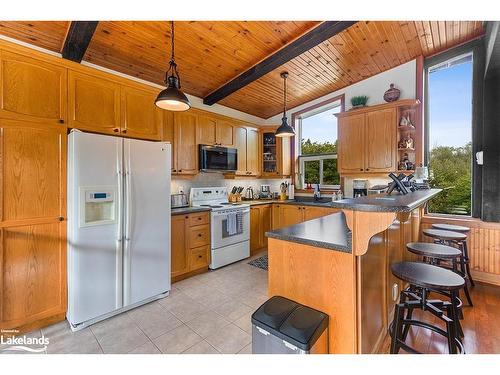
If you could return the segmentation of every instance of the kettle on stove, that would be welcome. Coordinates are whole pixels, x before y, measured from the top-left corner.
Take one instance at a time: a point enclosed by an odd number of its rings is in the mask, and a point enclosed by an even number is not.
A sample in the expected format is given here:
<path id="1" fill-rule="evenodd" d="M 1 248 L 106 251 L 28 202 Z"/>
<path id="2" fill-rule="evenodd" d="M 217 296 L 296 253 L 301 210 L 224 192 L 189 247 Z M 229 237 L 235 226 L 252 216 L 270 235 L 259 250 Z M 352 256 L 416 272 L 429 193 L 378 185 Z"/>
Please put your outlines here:
<path id="1" fill-rule="evenodd" d="M 252 187 L 250 185 L 246 190 L 245 195 L 245 199 L 248 200 L 253 200 L 254 198 L 254 192 Z"/>

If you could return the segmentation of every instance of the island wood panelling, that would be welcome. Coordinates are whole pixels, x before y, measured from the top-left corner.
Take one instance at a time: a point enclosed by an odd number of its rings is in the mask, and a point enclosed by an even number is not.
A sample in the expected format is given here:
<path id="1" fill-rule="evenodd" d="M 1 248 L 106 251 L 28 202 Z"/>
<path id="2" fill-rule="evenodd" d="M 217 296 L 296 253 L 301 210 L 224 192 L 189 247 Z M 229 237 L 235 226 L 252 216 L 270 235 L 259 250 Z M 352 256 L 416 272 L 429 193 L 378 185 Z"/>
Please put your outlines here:
<path id="1" fill-rule="evenodd" d="M 430 228 L 433 223 L 444 223 L 465 226 L 471 228 L 468 234 L 468 247 L 472 274 L 475 280 L 497 285 L 500 285 L 500 223 L 490 223 L 484 222 L 478 219 L 453 217 L 436 216 L 426 215 L 422 221 L 422 229 Z M 422 235 L 421 240 L 432 243 L 432 239 Z"/>
<path id="2" fill-rule="evenodd" d="M 282 110 L 282 80 L 279 73 L 286 69 L 290 74 L 288 81 L 288 96 L 289 108 L 295 107 L 421 56 L 426 57 L 484 34 L 481 21 L 360 21 L 337 35 L 323 42 L 227 97 L 218 103 L 267 119 Z M 176 23 L 176 61 L 179 66 L 183 88 L 187 93 L 200 97 L 205 96 L 316 26 L 319 22 L 301 21 L 191 21 Z M 84 56 L 84 60 L 117 71 L 163 85 L 165 71 L 168 63 L 170 27 L 167 21 L 100 21 Z M 69 22 L 39 22 L 1 21 L 0 34 L 61 53 Z"/>

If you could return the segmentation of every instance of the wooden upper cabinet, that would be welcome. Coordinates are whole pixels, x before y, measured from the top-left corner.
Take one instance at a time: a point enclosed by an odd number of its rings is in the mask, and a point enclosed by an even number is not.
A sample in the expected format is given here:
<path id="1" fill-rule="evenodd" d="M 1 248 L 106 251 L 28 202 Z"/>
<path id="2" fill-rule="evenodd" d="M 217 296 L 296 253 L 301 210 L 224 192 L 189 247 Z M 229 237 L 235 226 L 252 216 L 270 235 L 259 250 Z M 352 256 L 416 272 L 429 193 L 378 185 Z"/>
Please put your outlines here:
<path id="1" fill-rule="evenodd" d="M 390 172 L 396 170 L 396 134 L 397 130 L 396 125 L 396 108 L 390 108 L 383 110 L 368 112 L 366 116 L 365 157 L 365 171 L 370 172 Z"/>
<path id="2" fill-rule="evenodd" d="M 174 114 L 174 130 L 175 146 L 174 163 L 172 171 L 173 173 L 182 174 L 196 174 L 198 171 L 197 165 L 198 153 L 196 140 L 197 126 L 197 122 L 198 118 L 197 114 L 188 111 L 186 112 L 179 112 Z"/>
<path id="3" fill-rule="evenodd" d="M 227 120 L 206 114 L 200 114 L 198 119 L 197 144 L 232 146 L 234 145 L 233 132 L 233 125 Z"/>
<path id="4" fill-rule="evenodd" d="M 66 128 L 56 125 L 30 123 L 22 121 L 0 119 L 0 161 L 0 179 L 1 183 L 0 192 L 0 220 L 11 221 L 38 219 L 46 217 L 56 220 L 65 216 L 66 188 Z"/>
<path id="5" fill-rule="evenodd" d="M 217 122 L 216 118 L 204 115 L 200 115 L 198 119 L 197 139 L 197 143 L 199 144 L 212 145 L 216 144 L 216 132 Z"/>
<path id="6" fill-rule="evenodd" d="M 163 117 L 163 122 L 162 141 L 169 142 L 173 144 L 174 144 L 174 112 L 170 111 L 162 111 Z"/>
<path id="7" fill-rule="evenodd" d="M 359 114 L 339 118 L 338 125 L 338 155 L 339 173 L 359 173 L 364 171 L 364 158 L 365 152 L 364 148 L 365 122 L 365 114 Z"/>
<path id="8" fill-rule="evenodd" d="M 259 161 L 259 130 L 257 129 L 247 128 L 247 140 L 246 161 L 247 165 L 246 167 L 249 175 L 257 176 L 260 174 Z"/>
<path id="9" fill-rule="evenodd" d="M 220 145 L 227 146 L 232 146 L 234 145 L 233 136 L 233 124 L 226 120 L 217 119 L 216 134 L 216 143 Z"/>
<path id="10" fill-rule="evenodd" d="M 235 173 L 238 175 L 248 175 L 247 164 L 248 160 L 247 159 L 248 155 L 247 154 L 247 139 L 248 133 L 246 127 L 234 127 L 234 146 L 237 150 L 237 170 Z"/>
<path id="11" fill-rule="evenodd" d="M 44 61 L 40 59 L 35 59 L 22 55 L 1 50 L 0 55 L 0 112 L 2 117 L 7 118 L 56 123 L 65 123 L 67 116 L 67 69 Z"/>
<path id="12" fill-rule="evenodd" d="M 163 123 L 163 111 L 154 104 L 155 100 L 157 96 L 157 92 L 153 90 L 146 90 L 134 87 L 122 86 L 121 91 L 121 133 L 131 137 L 152 140 L 160 140 Z"/>
<path id="13" fill-rule="evenodd" d="M 120 109 L 121 89 L 119 84 L 113 81 L 93 76 L 72 71 L 69 71 L 69 126 L 75 128 L 107 134 L 119 134 L 121 130 L 120 117 Z"/>

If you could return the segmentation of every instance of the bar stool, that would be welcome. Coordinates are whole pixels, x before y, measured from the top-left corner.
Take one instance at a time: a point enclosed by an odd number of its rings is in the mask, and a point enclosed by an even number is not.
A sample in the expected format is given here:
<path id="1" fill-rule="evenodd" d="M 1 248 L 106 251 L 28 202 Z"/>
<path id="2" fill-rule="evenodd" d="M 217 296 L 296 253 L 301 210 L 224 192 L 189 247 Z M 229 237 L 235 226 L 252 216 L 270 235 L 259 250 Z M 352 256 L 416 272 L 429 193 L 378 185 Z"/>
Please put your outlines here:
<path id="1" fill-rule="evenodd" d="M 452 231 L 462 233 L 467 235 L 470 231 L 470 228 L 464 226 L 454 225 L 443 223 L 436 223 L 431 225 L 433 229 Z M 466 270 L 468 278 L 471 284 L 471 286 L 475 286 L 474 281 L 471 275 L 470 268 L 470 264 L 467 244 L 467 240 L 464 240 L 462 244 L 465 261 Z"/>
<path id="2" fill-rule="evenodd" d="M 462 233 L 445 230 L 437 229 L 425 229 L 421 232 L 426 236 L 434 239 L 437 243 L 451 246 L 456 245 L 461 252 L 460 261 L 460 273 L 464 278 L 469 279 L 469 273 L 467 273 L 466 260 L 465 252 L 463 243 L 466 243 L 467 235 Z M 469 306 L 473 306 L 472 300 L 469 293 L 467 283 L 465 284 L 464 290 Z M 474 285 L 471 280 L 471 285 Z"/>
<path id="3" fill-rule="evenodd" d="M 390 354 L 397 354 L 401 348 L 409 353 L 420 353 L 405 343 L 404 331 L 406 327 L 413 326 L 429 329 L 447 338 L 449 354 L 464 353 L 464 349 L 461 341 L 457 334 L 457 326 L 458 318 L 452 303 L 445 301 L 428 299 L 429 290 L 437 290 L 449 292 L 453 301 L 458 295 L 458 291 L 465 283 L 464 278 L 450 270 L 420 262 L 400 262 L 392 265 L 391 270 L 394 276 L 409 283 L 410 287 L 400 292 L 400 301 L 396 304 L 393 321 L 389 329 L 391 337 L 391 343 Z M 409 318 L 404 318 L 405 311 L 419 309 L 430 313 L 446 323 L 446 331 L 429 323 Z"/>
<path id="4" fill-rule="evenodd" d="M 417 255 L 422 256 L 424 262 L 446 268 L 441 262 L 442 261 L 451 262 L 451 269 L 452 271 L 461 275 L 457 268 L 457 262 L 459 262 L 462 254 L 460 250 L 454 247 L 440 244 L 419 242 L 413 242 L 406 245 L 408 251 Z M 462 318 L 462 300 L 457 296 L 453 301 L 452 296 L 449 292 L 441 290 L 436 290 L 435 292 L 442 294 L 449 298 L 455 309 L 457 317 Z M 457 326 L 458 334 L 463 338 L 463 331 L 459 321 L 457 321 Z M 411 318 L 412 314 L 411 308 L 409 309 L 407 318 Z M 408 326 L 403 337 L 406 338 L 409 328 Z"/>

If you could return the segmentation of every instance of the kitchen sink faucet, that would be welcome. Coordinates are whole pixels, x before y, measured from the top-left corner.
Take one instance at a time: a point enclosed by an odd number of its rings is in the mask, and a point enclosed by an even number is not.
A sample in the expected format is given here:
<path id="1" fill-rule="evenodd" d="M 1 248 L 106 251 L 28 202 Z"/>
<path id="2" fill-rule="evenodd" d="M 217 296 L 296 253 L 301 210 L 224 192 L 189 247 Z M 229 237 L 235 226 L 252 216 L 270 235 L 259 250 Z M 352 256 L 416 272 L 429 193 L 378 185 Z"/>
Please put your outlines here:
<path id="1" fill-rule="evenodd" d="M 319 183 L 317 184 L 316 185 L 314 189 L 314 200 L 317 201 L 320 199 L 321 199 L 320 185 Z"/>

